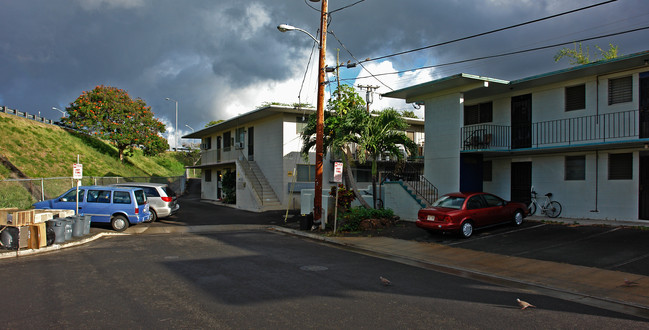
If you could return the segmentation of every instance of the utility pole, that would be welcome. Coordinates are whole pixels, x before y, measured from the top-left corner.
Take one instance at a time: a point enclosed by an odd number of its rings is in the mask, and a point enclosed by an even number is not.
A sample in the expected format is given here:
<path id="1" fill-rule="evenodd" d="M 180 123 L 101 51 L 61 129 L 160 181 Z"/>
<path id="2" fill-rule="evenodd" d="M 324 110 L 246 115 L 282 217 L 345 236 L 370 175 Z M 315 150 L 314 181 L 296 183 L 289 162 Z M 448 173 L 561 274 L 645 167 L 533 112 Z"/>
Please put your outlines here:
<path id="1" fill-rule="evenodd" d="M 373 103 L 373 96 L 374 90 L 378 89 L 379 87 L 380 86 L 364 85 L 359 85 L 358 87 L 362 90 L 366 89 L 366 99 L 367 111 L 369 114 L 370 110 L 370 104 Z"/>
<path id="2" fill-rule="evenodd" d="M 327 0 L 322 0 L 321 12 L 320 35 L 319 70 L 318 89 L 317 114 L 316 133 L 316 171 L 315 184 L 314 215 L 313 219 L 316 224 L 319 220 L 322 229 L 325 229 L 325 222 L 322 218 L 322 200 L 323 178 L 323 158 L 324 126 L 324 105 L 325 83 L 326 79 L 325 70 L 326 39 L 328 18 L 328 5 Z"/>

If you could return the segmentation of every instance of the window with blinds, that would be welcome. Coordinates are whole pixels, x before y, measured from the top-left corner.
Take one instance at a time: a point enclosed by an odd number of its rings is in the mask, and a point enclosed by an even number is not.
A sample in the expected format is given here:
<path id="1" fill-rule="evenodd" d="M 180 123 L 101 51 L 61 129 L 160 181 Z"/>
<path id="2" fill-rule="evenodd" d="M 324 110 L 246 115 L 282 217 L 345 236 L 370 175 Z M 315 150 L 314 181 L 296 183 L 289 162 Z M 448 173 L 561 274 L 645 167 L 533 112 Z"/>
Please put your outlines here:
<path id="1" fill-rule="evenodd" d="M 618 78 L 608 80 L 608 104 L 611 105 L 620 103 L 631 102 L 633 98 L 632 85 L 632 76 L 628 76 L 624 77 Z"/>
<path id="2" fill-rule="evenodd" d="M 581 85 L 573 86 L 565 88 L 565 111 L 569 111 L 585 109 L 585 85 L 583 84 Z"/>
<path id="3" fill-rule="evenodd" d="M 484 123 L 492 122 L 493 112 L 493 104 L 494 103 L 490 102 L 483 103 L 464 107 L 464 125 L 470 125 Z"/>
<path id="4" fill-rule="evenodd" d="M 618 154 L 609 154 L 608 165 L 608 180 L 631 180 L 633 177 L 633 157 L 632 153 L 620 153 Z"/>
<path id="5" fill-rule="evenodd" d="M 565 181 L 580 180 L 585 180 L 585 155 L 579 156 L 565 156 Z"/>

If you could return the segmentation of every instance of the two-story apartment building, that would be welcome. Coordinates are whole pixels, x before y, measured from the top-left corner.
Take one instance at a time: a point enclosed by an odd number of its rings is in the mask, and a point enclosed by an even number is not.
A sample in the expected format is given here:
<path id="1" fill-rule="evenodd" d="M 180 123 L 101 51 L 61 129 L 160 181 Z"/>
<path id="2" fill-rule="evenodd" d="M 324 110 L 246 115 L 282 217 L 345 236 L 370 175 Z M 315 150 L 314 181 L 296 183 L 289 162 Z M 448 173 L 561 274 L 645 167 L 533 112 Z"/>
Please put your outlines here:
<path id="1" fill-rule="evenodd" d="M 202 185 L 201 198 L 207 200 L 219 200 L 223 198 L 222 177 L 226 172 L 236 173 L 236 204 L 238 208 L 255 211 L 262 211 L 276 209 L 300 209 L 300 193 L 302 189 L 314 189 L 315 163 L 315 152 L 310 153 L 309 159 L 304 159 L 300 152 L 302 145 L 300 134 L 310 115 L 315 113 L 315 109 L 299 109 L 291 107 L 273 105 L 252 111 L 184 136 L 189 139 L 201 139 L 201 163 L 194 167 L 202 169 Z M 323 165 L 323 195 L 327 196 L 333 181 L 333 163 L 336 154 L 327 153 Z M 423 119 L 406 119 L 412 126 L 406 133 L 423 147 Z M 363 167 L 358 165 L 352 169 L 360 188 L 371 184 L 370 165 Z"/>
<path id="2" fill-rule="evenodd" d="M 443 193 L 455 191 L 488 191 L 513 200 L 529 202 L 532 186 L 541 196 L 548 192 L 563 205 L 562 217 L 628 220 L 649 219 L 649 52 L 642 52 L 605 61 L 601 61 L 513 81 L 509 81 L 466 74 L 455 75 L 388 93 L 384 96 L 404 99 L 408 102 L 424 102 L 426 114 L 425 133 L 428 140 L 425 146 L 425 177 Z"/>

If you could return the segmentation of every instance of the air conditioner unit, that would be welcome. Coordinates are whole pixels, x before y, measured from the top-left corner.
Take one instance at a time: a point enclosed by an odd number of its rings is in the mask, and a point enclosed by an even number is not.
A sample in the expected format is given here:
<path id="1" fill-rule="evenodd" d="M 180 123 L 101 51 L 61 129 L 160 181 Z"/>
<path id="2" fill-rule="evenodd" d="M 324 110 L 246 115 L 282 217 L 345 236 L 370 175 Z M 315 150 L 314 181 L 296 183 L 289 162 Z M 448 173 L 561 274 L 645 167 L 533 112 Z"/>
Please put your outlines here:
<path id="1" fill-rule="evenodd" d="M 240 150 L 244 149 L 244 145 L 243 142 L 235 142 L 234 145 L 235 150 Z"/>
<path id="2" fill-rule="evenodd" d="M 203 150 L 207 150 L 208 148 L 207 143 L 201 143 L 200 145 L 200 149 Z"/>

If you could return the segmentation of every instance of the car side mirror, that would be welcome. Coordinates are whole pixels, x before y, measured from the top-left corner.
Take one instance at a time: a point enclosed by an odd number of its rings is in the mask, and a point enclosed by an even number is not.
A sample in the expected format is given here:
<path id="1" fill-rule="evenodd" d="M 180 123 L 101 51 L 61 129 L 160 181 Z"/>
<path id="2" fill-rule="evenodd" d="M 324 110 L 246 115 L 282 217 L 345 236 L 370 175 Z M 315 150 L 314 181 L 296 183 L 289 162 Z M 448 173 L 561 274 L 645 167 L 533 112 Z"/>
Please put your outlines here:
<path id="1" fill-rule="evenodd" d="M 67 198 L 63 197 L 58 200 L 62 202 L 67 202 L 68 201 Z"/>

